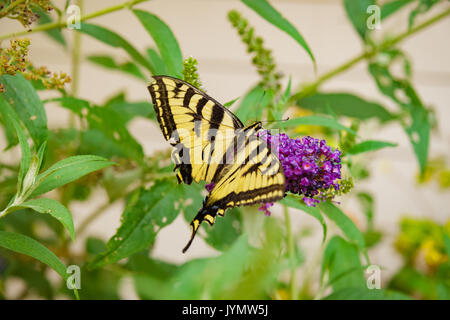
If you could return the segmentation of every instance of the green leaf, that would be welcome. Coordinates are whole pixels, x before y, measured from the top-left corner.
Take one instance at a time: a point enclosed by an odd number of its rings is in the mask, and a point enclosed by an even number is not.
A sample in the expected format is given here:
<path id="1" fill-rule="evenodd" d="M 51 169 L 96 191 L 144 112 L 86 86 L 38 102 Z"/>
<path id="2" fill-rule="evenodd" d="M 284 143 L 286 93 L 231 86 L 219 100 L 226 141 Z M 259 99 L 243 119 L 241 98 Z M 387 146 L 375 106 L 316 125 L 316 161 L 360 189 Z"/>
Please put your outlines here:
<path id="1" fill-rule="evenodd" d="M 377 103 L 368 101 L 349 93 L 317 93 L 317 94 L 303 98 L 297 102 L 297 105 L 302 108 L 310 110 L 317 113 L 324 113 L 328 114 L 330 109 L 336 116 L 346 116 L 364 120 L 371 118 L 377 118 L 382 122 L 394 119 L 393 117 L 384 107 Z"/>
<path id="2" fill-rule="evenodd" d="M 21 204 L 20 207 L 25 207 L 30 208 L 40 213 L 44 213 L 49 214 L 61 222 L 61 223 L 68 231 L 73 241 L 75 241 L 75 233 L 74 226 L 71 213 L 69 212 L 67 208 L 57 201 L 53 199 L 44 198 L 35 199 L 29 200 Z"/>
<path id="3" fill-rule="evenodd" d="M 90 129 L 98 130 L 114 145 L 120 148 L 122 152 L 122 155 L 132 159 L 144 166 L 144 153 L 142 147 L 130 133 L 126 126 L 126 118 L 121 115 L 121 114 L 110 108 L 96 107 L 91 107 L 86 116 Z"/>
<path id="4" fill-rule="evenodd" d="M 394 77 L 386 66 L 379 64 L 373 63 L 369 65 L 369 71 L 375 80 L 380 91 L 385 95 L 389 97 L 408 113 L 408 117 L 403 124 L 405 130 L 412 145 L 418 161 L 421 173 L 423 174 L 427 163 L 431 124 L 430 126 L 429 113 L 420 99 L 409 80 L 405 79 L 399 79 Z"/>
<path id="5" fill-rule="evenodd" d="M 156 120 L 156 116 L 153 107 L 151 103 L 145 101 L 139 102 L 128 102 L 114 102 L 108 105 L 107 107 L 114 111 L 121 116 L 124 122 L 127 123 L 133 119 L 137 117 L 141 117 L 153 120 Z"/>
<path id="6" fill-rule="evenodd" d="M 299 44 L 304 48 L 314 63 L 315 67 L 315 59 L 313 54 L 308 45 L 302 36 L 294 26 L 285 18 L 266 0 L 242 0 L 242 2 L 252 9 L 267 21 L 286 33 L 292 37 Z"/>
<path id="7" fill-rule="evenodd" d="M 148 48 L 150 49 L 147 49 L 147 54 L 148 58 L 152 64 L 154 72 L 152 73 L 155 75 L 166 75 L 168 72 L 164 61 L 156 50 L 152 48 Z"/>
<path id="8" fill-rule="evenodd" d="M 403 266 L 390 280 L 388 287 L 391 289 L 398 290 L 406 293 L 418 295 L 424 299 L 436 299 L 437 297 L 436 287 L 437 283 L 436 279 L 428 276 L 418 271 L 412 267 L 408 266 Z"/>
<path id="9" fill-rule="evenodd" d="M 327 233 L 327 227 L 326 222 L 321 213 L 319 209 L 315 207 L 310 207 L 305 205 L 299 197 L 291 195 L 289 195 L 280 201 L 280 203 L 289 207 L 301 210 L 317 219 L 321 225 L 323 229 L 323 243 L 326 239 Z"/>
<path id="10" fill-rule="evenodd" d="M 223 104 L 224 107 L 228 108 L 232 106 L 236 101 L 240 99 L 240 97 L 239 97 L 237 98 L 236 98 Z"/>
<path id="11" fill-rule="evenodd" d="M 381 8 L 381 18 L 382 20 L 386 18 L 396 12 L 402 8 L 406 5 L 416 0 L 395 0 L 383 4 Z"/>
<path id="12" fill-rule="evenodd" d="M 182 54 L 178 42 L 170 29 L 161 19 L 154 15 L 145 11 L 137 10 L 132 10 L 144 27 L 152 37 L 161 55 L 162 59 L 165 63 L 169 75 L 180 78 L 182 74 L 183 64 Z"/>
<path id="13" fill-rule="evenodd" d="M 105 55 L 92 55 L 87 57 L 88 61 L 108 69 L 120 71 L 126 73 L 135 77 L 142 80 L 146 79 L 137 65 L 132 62 L 127 62 L 120 64 L 115 61 L 113 57 Z"/>
<path id="14" fill-rule="evenodd" d="M 378 289 L 356 288 L 344 288 L 339 290 L 324 298 L 324 300 L 412 300 L 412 298 L 402 293 L 390 290 Z"/>
<path id="15" fill-rule="evenodd" d="M 270 90 L 266 90 L 261 86 L 258 85 L 253 88 L 245 95 L 240 104 L 234 113 L 244 124 L 249 120 L 256 121 L 260 119 L 263 111 L 268 105 L 271 101 L 274 93 Z"/>
<path id="16" fill-rule="evenodd" d="M 87 34 L 96 39 L 113 47 L 120 48 L 124 50 L 138 63 L 145 67 L 153 73 L 152 66 L 148 60 L 139 52 L 126 40 L 122 37 L 116 33 L 112 31 L 97 25 L 89 24 L 85 23 L 81 23 L 81 28 L 76 30 L 78 31 Z"/>
<path id="17" fill-rule="evenodd" d="M 415 9 L 411 11 L 409 18 L 409 29 L 410 27 L 411 29 L 414 24 L 415 19 L 417 15 L 426 13 L 427 12 L 436 4 L 442 1 L 443 0 L 419 0 L 416 8 Z"/>
<path id="18" fill-rule="evenodd" d="M 133 271 L 134 284 L 137 293 L 141 299 L 161 299 L 160 290 L 170 279 L 174 275 L 178 268 L 177 265 L 154 259 L 148 257 L 148 253 L 145 250 L 144 252 L 132 255 L 126 265 L 127 269 Z"/>
<path id="19" fill-rule="evenodd" d="M 353 244 L 346 241 L 342 238 L 338 236 L 334 236 L 330 240 L 325 249 L 322 264 L 322 280 L 326 272 L 329 272 L 328 284 L 332 286 L 334 291 L 337 291 L 346 288 L 351 287 L 366 288 L 366 281 L 364 275 L 364 269 L 361 263 L 358 248 Z"/>
<path id="20" fill-rule="evenodd" d="M 369 16 L 367 12 L 367 8 L 372 5 L 376 5 L 375 0 L 344 0 L 344 4 L 346 11 L 347 15 L 352 23 L 355 29 L 361 37 L 361 38 L 365 39 L 367 33 L 369 29 L 367 27 L 367 20 Z"/>
<path id="21" fill-rule="evenodd" d="M 396 147 L 397 145 L 398 144 L 394 143 L 383 141 L 370 140 L 366 140 L 353 146 L 348 152 L 349 154 L 353 154 L 353 155 L 366 152 L 373 151 L 388 147 Z"/>
<path id="22" fill-rule="evenodd" d="M 172 180 L 159 180 L 148 190 L 142 188 L 133 194 L 128 203 L 123 213 L 121 220 L 121 225 L 114 236 L 107 242 L 107 250 L 98 256 L 89 264 L 90 268 L 97 268 L 109 264 L 117 262 L 135 253 L 145 249 L 153 243 L 158 232 L 164 227 L 173 222 L 180 212 L 181 206 L 180 194 L 182 194 L 183 186 L 177 184 Z"/>
<path id="23" fill-rule="evenodd" d="M 16 118 L 18 123 L 20 123 L 20 120 L 13 110 L 12 108 L 7 102 L 1 94 L 0 95 L 0 123 L 3 127 L 3 130 L 7 140 L 8 144 L 5 150 L 7 150 L 16 145 L 19 143 L 17 136 L 16 130 L 12 122 L 8 120 L 8 116 L 9 115 L 5 114 L 7 110 L 11 110 L 10 114 L 14 114 L 15 118 Z"/>
<path id="24" fill-rule="evenodd" d="M 233 208 L 232 210 L 228 210 L 225 217 L 221 217 L 216 219 L 214 226 L 205 225 L 206 235 L 204 238 L 205 242 L 212 246 L 214 248 L 218 250 L 223 251 L 231 247 L 233 244 L 239 237 L 242 233 L 242 221 L 241 217 L 242 213 L 238 208 Z"/>
<path id="25" fill-rule="evenodd" d="M 169 279 L 161 289 L 161 294 L 164 299 L 200 299 L 217 298 L 225 296 L 228 290 L 237 284 L 242 277 L 245 271 L 247 263 L 246 263 L 250 256 L 250 251 L 247 238 L 244 235 L 234 242 L 233 246 L 218 257 L 206 259 L 198 259 L 190 261 L 181 266 L 174 276 Z M 208 273 L 208 277 L 200 276 Z"/>
<path id="26" fill-rule="evenodd" d="M 356 226 L 350 218 L 346 215 L 336 206 L 329 202 L 326 202 L 319 205 L 320 210 L 331 220 L 335 222 L 338 227 L 340 228 L 348 240 L 357 245 L 360 250 L 364 252 L 365 244 L 364 237 L 360 230 Z"/>
<path id="27" fill-rule="evenodd" d="M 5 74 L 0 77 L 0 84 L 3 84 L 5 88 L 5 92 L 1 94 L 4 98 L 11 106 L 15 111 L 26 127 L 36 146 L 40 146 L 47 138 L 47 120 L 44 107 L 37 93 L 29 81 L 26 80 L 22 75 L 18 74 L 14 76 Z"/>
<path id="28" fill-rule="evenodd" d="M 52 101 L 59 101 L 61 104 L 61 106 L 71 111 L 81 117 L 83 117 L 83 113 L 86 113 L 90 108 L 90 103 L 86 100 L 81 99 L 69 96 L 64 96 L 66 97 L 63 97 L 51 100 Z"/>
<path id="29" fill-rule="evenodd" d="M 47 35 L 58 43 L 64 47 L 68 46 L 62 34 L 62 29 L 57 28 L 53 28 L 45 31 Z M 53 22 L 53 20 L 50 15 L 45 12 L 42 8 L 38 6 L 34 6 L 32 11 L 34 11 L 39 15 L 38 24 L 41 25 Z"/>
<path id="30" fill-rule="evenodd" d="M 343 130 L 348 132 L 354 135 L 358 135 L 355 131 L 341 124 L 335 119 L 322 116 L 306 116 L 304 117 L 299 117 L 290 119 L 281 123 L 277 124 L 278 127 L 295 127 L 301 125 L 314 125 L 326 127 L 338 130 Z"/>
<path id="31" fill-rule="evenodd" d="M 8 102 L 0 94 L 0 111 L 6 123 L 13 127 L 18 138 L 21 150 L 21 158 L 18 176 L 17 192 L 20 193 L 21 192 L 23 180 L 30 166 L 31 160 L 31 150 L 27 140 L 27 137 L 20 124 L 20 121 L 16 113 Z"/>
<path id="32" fill-rule="evenodd" d="M 69 157 L 60 161 L 53 165 L 44 172 L 38 175 L 36 183 L 37 187 L 32 193 L 31 198 L 62 186 L 92 172 L 114 164 L 106 159 L 98 156 L 90 155 L 79 155 L 75 156 Z"/>
<path id="33" fill-rule="evenodd" d="M 68 277 L 65 266 L 59 259 L 56 255 L 40 243 L 33 239 L 21 234 L 3 231 L 0 231 L 0 246 L 18 253 L 24 254 L 32 257 L 38 260 L 47 265 L 58 273 L 65 281 Z"/>

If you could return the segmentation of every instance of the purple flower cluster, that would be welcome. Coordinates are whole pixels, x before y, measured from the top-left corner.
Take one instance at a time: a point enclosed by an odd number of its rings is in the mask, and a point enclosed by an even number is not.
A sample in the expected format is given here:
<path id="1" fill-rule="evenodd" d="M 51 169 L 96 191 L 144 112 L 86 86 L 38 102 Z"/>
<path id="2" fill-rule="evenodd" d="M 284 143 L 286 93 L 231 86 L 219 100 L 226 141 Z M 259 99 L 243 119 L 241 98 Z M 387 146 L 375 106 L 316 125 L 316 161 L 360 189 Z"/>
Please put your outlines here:
<path id="1" fill-rule="evenodd" d="M 283 133 L 275 135 L 271 135 L 268 130 L 260 131 L 259 136 L 267 142 L 271 147 L 272 151 L 276 152 L 283 168 L 286 181 L 286 191 L 297 194 L 302 195 L 304 203 L 308 206 L 314 206 L 324 200 L 326 200 L 327 191 L 338 191 L 340 186 L 339 181 L 341 178 L 341 152 L 337 149 L 333 150 L 327 145 L 325 140 L 315 139 L 309 136 L 301 138 L 292 139 L 287 135 Z M 272 202 L 263 203 L 258 210 L 265 212 L 266 217 L 270 215 L 269 207 L 274 206 Z M 204 186 L 210 192 L 214 186 L 214 182 Z"/>
<path id="2" fill-rule="evenodd" d="M 314 206 L 321 201 L 321 193 L 333 188 L 337 191 L 339 188 L 338 180 L 341 179 L 341 152 L 337 149 L 333 151 L 330 146 L 326 145 L 326 141 L 307 137 L 292 139 L 287 135 L 283 133 L 275 135 L 271 135 L 268 131 L 263 131 L 260 136 L 272 147 L 272 150 L 278 151 L 278 157 L 283 167 L 286 180 L 286 191 L 302 195 L 304 203 L 309 206 Z"/>

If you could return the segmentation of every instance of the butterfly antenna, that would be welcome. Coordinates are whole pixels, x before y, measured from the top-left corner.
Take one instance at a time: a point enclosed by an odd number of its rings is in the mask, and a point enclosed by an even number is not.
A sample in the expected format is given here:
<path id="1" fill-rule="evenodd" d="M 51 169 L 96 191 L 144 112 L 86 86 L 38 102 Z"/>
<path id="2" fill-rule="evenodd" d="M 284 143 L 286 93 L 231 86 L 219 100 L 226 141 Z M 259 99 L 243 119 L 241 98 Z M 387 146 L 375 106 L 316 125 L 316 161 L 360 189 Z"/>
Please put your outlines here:
<path id="1" fill-rule="evenodd" d="M 262 123 L 267 123 L 278 122 L 282 122 L 287 121 L 291 118 L 287 117 L 286 119 L 281 119 L 269 120 L 259 121 Z"/>

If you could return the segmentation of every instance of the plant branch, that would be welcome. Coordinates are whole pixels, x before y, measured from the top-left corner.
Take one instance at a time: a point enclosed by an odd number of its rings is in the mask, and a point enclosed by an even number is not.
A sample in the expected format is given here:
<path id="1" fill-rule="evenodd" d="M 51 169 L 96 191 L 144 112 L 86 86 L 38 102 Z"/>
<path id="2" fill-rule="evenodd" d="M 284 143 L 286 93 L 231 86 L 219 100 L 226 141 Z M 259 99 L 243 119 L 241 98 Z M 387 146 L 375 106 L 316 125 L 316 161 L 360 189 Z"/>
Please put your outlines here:
<path id="1" fill-rule="evenodd" d="M 0 41 L 7 39 L 44 31 L 47 31 L 52 29 L 56 29 L 65 28 L 67 24 L 66 21 L 57 21 L 59 22 L 54 22 L 41 25 L 31 30 L 25 30 L 4 35 L 0 36 Z M 109 7 L 95 12 L 90 14 L 84 15 L 80 17 L 80 22 L 84 21 L 100 16 L 113 12 L 126 8 L 130 8 L 135 5 L 143 2 L 150 1 L 148 0 L 132 0 L 134 1 L 129 1 L 121 4 Z"/>
<path id="2" fill-rule="evenodd" d="M 289 215 L 289 211 L 287 206 L 283 206 L 284 217 L 287 234 L 287 245 L 289 261 L 290 269 L 290 294 L 291 300 L 297 299 L 296 273 L 295 260 L 294 241 L 292 232 L 290 216 Z"/>
<path id="3" fill-rule="evenodd" d="M 305 86 L 298 92 L 290 97 L 289 103 L 293 103 L 315 92 L 324 82 L 349 69 L 356 64 L 366 59 L 368 59 L 389 48 L 394 46 L 410 36 L 437 22 L 450 15 L 450 9 L 448 9 L 434 16 L 420 24 L 390 39 L 383 42 L 377 46 L 375 46 L 350 59 L 346 62 L 320 76 L 313 82 Z"/>

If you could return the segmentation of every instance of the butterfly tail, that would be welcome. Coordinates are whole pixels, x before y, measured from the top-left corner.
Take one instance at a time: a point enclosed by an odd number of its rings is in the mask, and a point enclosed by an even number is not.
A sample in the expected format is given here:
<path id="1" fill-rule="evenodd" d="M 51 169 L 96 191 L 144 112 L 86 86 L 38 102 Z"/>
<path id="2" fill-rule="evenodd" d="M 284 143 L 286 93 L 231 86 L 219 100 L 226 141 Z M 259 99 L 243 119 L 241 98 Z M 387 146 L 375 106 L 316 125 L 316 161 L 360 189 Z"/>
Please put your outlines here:
<path id="1" fill-rule="evenodd" d="M 184 253 L 188 250 L 192 243 L 198 230 L 198 229 L 203 221 L 205 221 L 210 225 L 212 226 L 214 224 L 216 216 L 219 210 L 220 209 L 215 206 L 211 207 L 206 207 L 204 206 L 197 214 L 194 218 L 190 224 L 191 228 L 191 236 L 189 241 L 182 251 Z"/>

